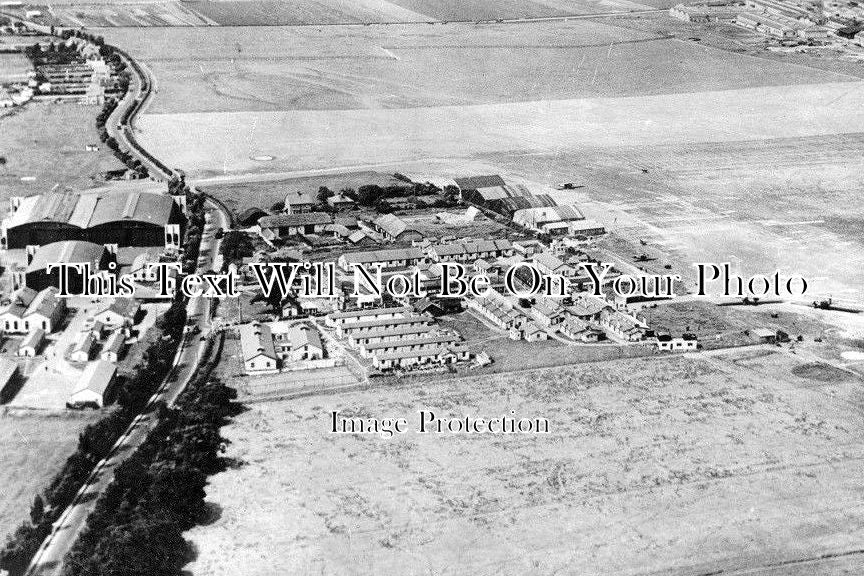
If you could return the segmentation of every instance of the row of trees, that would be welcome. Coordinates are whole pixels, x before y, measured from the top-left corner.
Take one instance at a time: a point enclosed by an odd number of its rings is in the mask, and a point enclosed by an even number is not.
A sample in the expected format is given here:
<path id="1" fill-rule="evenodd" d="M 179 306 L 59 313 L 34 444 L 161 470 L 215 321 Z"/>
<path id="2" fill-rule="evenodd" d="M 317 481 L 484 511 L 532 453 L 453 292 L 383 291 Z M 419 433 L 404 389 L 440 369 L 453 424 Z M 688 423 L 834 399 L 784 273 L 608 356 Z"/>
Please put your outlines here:
<path id="1" fill-rule="evenodd" d="M 177 296 L 167 311 L 157 320 L 156 327 L 161 336 L 150 343 L 142 358 L 142 362 L 135 367 L 132 376 L 122 381 L 117 394 L 117 407 L 98 421 L 86 427 L 79 437 L 78 447 L 42 494 L 35 497 L 30 513 L 30 520 L 22 523 L 0 551 L 0 569 L 8 570 L 11 576 L 22 575 L 41 543 L 49 534 L 53 523 L 71 502 L 98 462 L 108 456 L 113 446 L 135 417 L 145 409 L 149 400 L 171 370 L 186 319 L 186 302 L 179 290 Z M 190 223 L 184 243 L 184 254 L 195 262 L 199 250 L 200 232 L 204 219 L 203 196 L 199 199 L 190 199 Z M 188 192 L 188 188 L 182 182 L 182 188 Z M 184 259 L 184 270 L 189 261 Z"/>
<path id="2" fill-rule="evenodd" d="M 64 576 L 179 576 L 190 557 L 190 546 L 183 538 L 182 533 L 209 518 L 204 496 L 207 477 L 224 469 L 226 462 L 221 455 L 225 443 L 219 429 L 237 410 L 235 391 L 209 376 L 220 355 L 217 351 L 213 361 L 204 368 L 181 395 L 175 408 L 161 408 L 159 423 L 136 452 L 117 468 L 113 482 L 101 497 L 87 521 L 87 527 L 66 558 Z"/>
<path id="3" fill-rule="evenodd" d="M 86 481 L 96 464 L 108 455 L 113 445 L 138 413 L 142 411 L 171 368 L 185 319 L 185 305 L 177 299 L 157 324 L 164 334 L 150 344 L 143 357 L 142 363 L 135 367 L 133 375 L 121 382 L 117 396 L 117 407 L 95 423 L 88 425 L 80 435 L 77 449 L 67 460 L 62 468 L 42 494 L 35 497 L 30 513 L 30 520 L 24 522 L 8 540 L 0 553 L 0 568 L 8 570 L 12 576 L 23 573 L 41 543 L 51 531 L 51 525 L 73 500 L 79 488 Z"/>

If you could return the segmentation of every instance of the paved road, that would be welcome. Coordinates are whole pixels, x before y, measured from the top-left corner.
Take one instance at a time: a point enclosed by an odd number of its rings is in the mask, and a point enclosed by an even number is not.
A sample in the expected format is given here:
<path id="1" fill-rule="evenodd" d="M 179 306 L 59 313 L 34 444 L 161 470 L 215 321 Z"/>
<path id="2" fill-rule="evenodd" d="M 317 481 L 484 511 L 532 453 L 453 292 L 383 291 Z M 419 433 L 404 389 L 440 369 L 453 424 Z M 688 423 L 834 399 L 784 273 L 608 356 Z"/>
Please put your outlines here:
<path id="1" fill-rule="evenodd" d="M 30 576 L 56 576 L 62 572 L 62 561 L 86 525 L 86 518 L 95 507 L 98 497 L 113 479 L 113 470 L 138 448 L 158 421 L 151 409 L 158 402 L 165 401 L 169 406 L 173 404 L 193 377 L 201 360 L 207 338 L 211 331 L 211 302 L 209 298 L 198 297 L 190 299 L 187 305 L 187 322 L 193 321 L 201 334 L 183 342 L 177 352 L 170 375 L 150 400 L 144 413 L 138 416 L 117 442 L 108 457 L 99 463 L 72 502 L 55 523 L 53 530 L 39 548 L 26 574 Z M 118 130 L 119 120 L 130 106 L 136 106 L 150 95 L 141 91 L 141 85 L 154 86 L 146 77 L 141 76 L 134 79 L 126 96 L 107 124 L 110 133 L 121 142 L 146 165 L 153 175 L 167 179 L 171 176 L 150 159 L 128 137 L 128 126 Z M 218 257 L 221 241 L 215 238 L 215 231 L 219 228 L 228 229 L 230 217 L 219 205 L 211 202 L 208 206 L 214 224 L 206 228 L 201 241 L 198 271 L 219 270 L 222 261 Z M 131 122 L 140 107 L 132 113 Z"/>

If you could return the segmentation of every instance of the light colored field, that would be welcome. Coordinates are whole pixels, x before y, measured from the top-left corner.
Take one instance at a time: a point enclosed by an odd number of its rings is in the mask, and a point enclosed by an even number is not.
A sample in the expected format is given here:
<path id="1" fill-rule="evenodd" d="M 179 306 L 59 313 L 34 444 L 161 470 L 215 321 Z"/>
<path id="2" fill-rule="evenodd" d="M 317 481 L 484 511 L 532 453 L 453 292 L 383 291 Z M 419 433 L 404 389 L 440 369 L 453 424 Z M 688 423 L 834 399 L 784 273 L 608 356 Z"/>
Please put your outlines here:
<path id="1" fill-rule="evenodd" d="M 857 384 L 843 376 L 824 383 L 821 370 L 769 349 L 735 363 L 722 359 L 680 357 L 587 365 L 514 376 L 450 382 L 254 405 L 223 431 L 231 441 L 227 454 L 243 464 L 212 479 L 207 498 L 221 508 L 221 517 L 211 525 L 188 532 L 200 555 L 189 567 L 195 576 L 287 574 L 399 573 L 404 574 L 695 574 L 744 571 L 749 574 L 836 574 L 839 566 L 858 573 L 864 563 L 855 553 L 863 536 L 860 463 L 864 455 Z M 440 415 L 496 416 L 509 411 L 550 419 L 550 436 L 466 435 L 443 436 L 409 433 L 392 439 L 328 434 L 328 412 L 334 408 L 356 416 L 407 416 L 414 422 L 417 409 L 429 409 Z M 853 555 L 822 561 L 819 556 L 849 552 Z M 792 369 L 821 379 L 807 380 L 794 375 Z"/>
<path id="2" fill-rule="evenodd" d="M 33 68 L 29 60 L 22 53 L 0 53 L 0 84 L 9 81 L 19 81 L 20 76 L 24 75 Z"/>
<path id="3" fill-rule="evenodd" d="M 0 486 L 4 487 L 0 493 L 0 537 L 13 531 L 17 525 L 28 518 L 30 506 L 35 495 L 44 488 L 76 447 L 79 435 L 85 426 L 97 417 L 92 411 L 63 416 L 48 416 L 0 414 Z"/>
<path id="4" fill-rule="evenodd" d="M 864 130 L 860 83 L 836 83 L 775 88 L 759 88 L 710 92 L 626 98 L 564 100 L 471 106 L 374 110 L 256 112 L 147 115 L 139 121 L 142 143 L 165 157 L 170 157 L 192 174 L 253 171 L 261 166 L 250 157 L 264 153 L 277 158 L 267 166 L 271 170 L 288 169 L 301 170 L 401 163 L 442 158 L 466 158 L 501 153 L 553 154 L 586 146 L 615 147 L 625 143 L 638 146 L 678 143 L 729 142 L 751 138 L 803 137 Z"/>
<path id="5" fill-rule="evenodd" d="M 66 186 L 78 189 L 100 184 L 104 182 L 99 176 L 107 170 L 118 169 L 123 165 L 102 145 L 100 152 L 87 152 L 83 149 L 87 143 L 99 143 L 94 120 L 99 111 L 99 107 L 74 104 L 51 104 L 31 103 L 7 113 L 0 113 L 0 156 L 7 157 L 6 167 L 0 167 L 0 204 L 5 207 L 9 195 L 28 195 L 47 192 L 55 185 Z M 31 181 L 22 181 L 22 178 L 35 178 Z"/>
<path id="6" fill-rule="evenodd" d="M 478 0 L 241 0 L 209 1 L 199 0 L 184 2 L 127 0 L 106 5 L 102 0 L 60 0 L 49 7 L 51 13 L 61 25 L 115 27 L 161 26 L 275 26 L 354 24 L 486 20 L 558 17 L 572 15 L 645 10 L 650 6 L 630 0 L 500 0 L 493 2 Z"/>
<path id="7" fill-rule="evenodd" d="M 193 29 L 149 29 L 129 33 L 109 29 L 101 31 L 147 63 L 159 80 L 160 88 L 148 110 L 148 114 L 203 112 L 362 109 L 421 107 L 695 92 L 764 86 L 846 81 L 848 76 L 709 49 L 690 42 L 662 38 L 654 34 L 582 20 L 513 25 L 413 25 L 378 27 L 301 27 Z"/>
<path id="8" fill-rule="evenodd" d="M 154 26 L 204 26 L 212 24 L 212 21 L 191 10 L 185 3 L 175 2 L 150 2 L 148 3 L 123 3 L 106 5 L 102 3 L 91 5 L 86 4 L 52 5 L 50 10 L 55 19 L 64 26 L 85 27 L 95 27 L 118 26 L 123 27 Z"/>

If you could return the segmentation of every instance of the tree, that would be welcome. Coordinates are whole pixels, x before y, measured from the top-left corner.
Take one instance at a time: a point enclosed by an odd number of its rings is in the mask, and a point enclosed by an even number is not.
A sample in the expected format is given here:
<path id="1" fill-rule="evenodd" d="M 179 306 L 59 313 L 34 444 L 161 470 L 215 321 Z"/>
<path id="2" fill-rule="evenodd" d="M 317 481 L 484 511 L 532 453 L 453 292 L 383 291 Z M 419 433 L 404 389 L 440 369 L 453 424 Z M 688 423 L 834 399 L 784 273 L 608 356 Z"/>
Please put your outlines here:
<path id="1" fill-rule="evenodd" d="M 317 195 L 317 200 L 322 206 L 326 206 L 328 198 L 332 197 L 334 194 L 328 187 L 323 186 L 319 188 Z"/>
<path id="2" fill-rule="evenodd" d="M 365 185 L 358 188 L 357 193 L 357 200 L 360 205 L 369 207 L 374 206 L 379 199 L 383 196 L 384 191 L 379 185 Z"/>
<path id="3" fill-rule="evenodd" d="M 33 503 L 31 507 L 30 514 L 31 521 L 34 525 L 38 525 L 41 521 L 43 517 L 45 509 L 44 506 L 44 501 L 40 495 L 36 495 L 34 499 Z"/>

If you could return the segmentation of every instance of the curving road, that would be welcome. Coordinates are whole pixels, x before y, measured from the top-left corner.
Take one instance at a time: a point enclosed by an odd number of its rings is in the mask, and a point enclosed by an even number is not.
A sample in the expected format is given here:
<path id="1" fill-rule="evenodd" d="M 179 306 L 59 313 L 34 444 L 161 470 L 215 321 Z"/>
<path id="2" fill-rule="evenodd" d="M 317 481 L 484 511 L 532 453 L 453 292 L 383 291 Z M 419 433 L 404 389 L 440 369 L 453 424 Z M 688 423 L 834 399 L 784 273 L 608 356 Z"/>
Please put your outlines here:
<path id="1" fill-rule="evenodd" d="M 175 356 L 172 369 L 160 388 L 151 398 L 144 412 L 137 417 L 118 440 L 107 457 L 97 464 L 87 481 L 80 489 L 73 501 L 63 512 L 54 525 L 52 531 L 39 548 L 26 572 L 27 576 L 56 576 L 62 573 L 64 558 L 86 525 L 87 516 L 94 509 L 99 496 L 112 481 L 114 469 L 139 447 L 158 420 L 152 409 L 159 401 L 172 406 L 195 374 L 201 362 L 205 344 L 212 331 L 210 298 L 198 297 L 190 299 L 187 305 L 187 323 L 194 322 L 200 332 L 190 339 L 184 338 Z M 173 177 L 175 173 L 137 144 L 132 131 L 134 119 L 151 96 L 153 82 L 147 72 L 122 51 L 117 51 L 135 73 L 126 94 L 106 124 L 109 133 L 147 167 L 153 177 L 167 181 Z M 215 238 L 215 230 L 229 228 L 231 219 L 223 206 L 208 201 L 207 206 L 214 224 L 205 228 L 202 235 L 197 271 L 201 273 L 208 270 L 219 271 L 222 259 L 218 257 L 221 240 Z"/>

